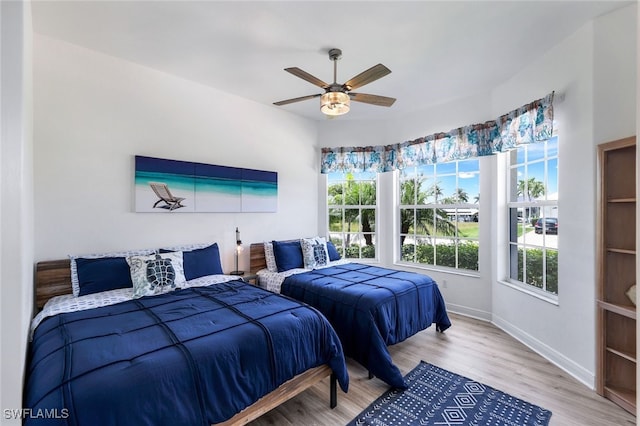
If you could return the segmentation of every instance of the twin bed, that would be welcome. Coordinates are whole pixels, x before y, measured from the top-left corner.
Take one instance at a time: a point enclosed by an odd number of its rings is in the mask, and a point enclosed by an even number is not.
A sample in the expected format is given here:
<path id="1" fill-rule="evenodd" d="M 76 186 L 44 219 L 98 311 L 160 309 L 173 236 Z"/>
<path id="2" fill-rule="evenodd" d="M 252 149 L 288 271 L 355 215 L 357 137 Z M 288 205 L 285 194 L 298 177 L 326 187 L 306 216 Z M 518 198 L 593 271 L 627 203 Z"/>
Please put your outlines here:
<path id="1" fill-rule="evenodd" d="M 311 268 L 296 268 L 298 259 L 288 264 L 289 258 L 278 256 L 281 271 L 273 271 L 275 258 L 265 255 L 265 244 L 251 244 L 250 271 L 258 274 L 261 288 L 222 273 L 217 245 L 184 246 L 134 253 L 114 253 L 38 263 L 36 273 L 36 305 L 41 310 L 32 322 L 32 335 L 25 387 L 25 406 L 43 416 L 26 418 L 25 424 L 67 424 L 172 425 L 245 424 L 330 375 L 330 407 L 336 406 L 336 381 L 346 393 L 349 381 L 344 356 L 350 356 L 392 387 L 407 387 L 387 348 L 434 324 L 439 332 L 451 326 L 438 286 L 429 276 L 338 260 L 325 246 L 312 243 L 316 264 Z M 287 247 L 288 254 L 298 255 L 296 241 L 272 242 L 275 248 Z"/>
<path id="2" fill-rule="evenodd" d="M 38 415 L 26 419 L 25 424 L 117 425 L 182 425 L 245 424 L 331 374 L 331 407 L 336 405 L 336 379 L 345 393 L 348 388 L 348 376 L 340 341 L 328 321 L 316 310 L 289 298 L 278 295 L 223 274 L 206 275 L 184 281 L 171 290 L 141 297 L 133 297 L 136 288 L 117 288 L 76 296 L 72 294 L 72 266 L 68 260 L 39 262 L 36 274 L 36 300 L 39 308 L 44 307 L 32 323 L 33 338 L 30 350 L 25 388 L 25 405 Z M 100 270 L 93 265 L 88 269 L 75 258 L 78 268 L 84 271 L 87 287 L 100 288 L 105 285 L 96 274 Z M 147 272 L 157 274 L 156 265 L 167 266 L 169 256 L 146 260 Z M 112 270 L 122 266 L 122 256 L 113 256 L 114 261 L 99 260 Z M 180 272 L 176 266 L 169 275 Z"/>
<path id="3" fill-rule="evenodd" d="M 302 265 L 297 257 L 296 240 L 266 243 L 255 243 L 250 246 L 250 271 L 259 276 L 259 284 L 271 291 L 283 294 L 304 302 L 320 310 L 333 326 L 340 338 L 345 355 L 352 358 L 368 369 L 370 375 L 376 376 L 393 387 L 404 389 L 406 384 L 401 373 L 392 360 L 387 347 L 400 342 L 435 324 L 436 330 L 442 332 L 452 325 L 447 314 L 444 300 L 435 281 L 426 275 L 350 262 L 341 259 L 333 246 L 328 242 L 328 259 L 323 263 L 322 245 L 326 243 L 323 238 L 315 237 L 306 246 L 302 245 Z M 314 251 L 321 264 L 310 268 L 307 263 Z M 276 253 L 270 261 L 269 257 L 272 249 Z M 287 266 L 279 267 L 280 262 Z"/>

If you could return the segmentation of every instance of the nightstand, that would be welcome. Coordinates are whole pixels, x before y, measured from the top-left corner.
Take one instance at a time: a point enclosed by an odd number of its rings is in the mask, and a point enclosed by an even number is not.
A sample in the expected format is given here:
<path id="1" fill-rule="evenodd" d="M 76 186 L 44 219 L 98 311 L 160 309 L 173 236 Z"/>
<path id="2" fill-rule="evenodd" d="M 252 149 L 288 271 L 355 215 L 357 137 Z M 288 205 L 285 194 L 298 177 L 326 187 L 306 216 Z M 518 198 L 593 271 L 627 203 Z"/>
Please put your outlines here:
<path id="1" fill-rule="evenodd" d="M 236 277 L 248 283 L 252 284 L 256 286 L 259 286 L 259 278 L 257 274 L 245 272 L 243 275 L 229 274 L 226 275 L 231 275 Z"/>
<path id="2" fill-rule="evenodd" d="M 242 279 L 246 282 L 250 283 L 256 286 L 259 286 L 259 278 L 257 274 L 247 273 L 245 273 L 242 277 Z"/>

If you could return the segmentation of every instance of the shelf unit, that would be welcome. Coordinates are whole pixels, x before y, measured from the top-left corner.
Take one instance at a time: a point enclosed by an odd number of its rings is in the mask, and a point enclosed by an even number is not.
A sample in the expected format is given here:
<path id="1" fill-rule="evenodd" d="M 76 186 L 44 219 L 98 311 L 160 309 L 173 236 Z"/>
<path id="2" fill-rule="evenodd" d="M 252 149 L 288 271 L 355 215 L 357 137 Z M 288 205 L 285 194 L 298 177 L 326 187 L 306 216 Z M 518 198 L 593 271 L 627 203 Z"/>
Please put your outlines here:
<path id="1" fill-rule="evenodd" d="M 636 341 L 636 307 L 626 294 L 630 287 L 636 283 L 636 137 L 630 137 L 598 145 L 599 180 L 598 263 L 597 308 L 597 351 L 598 359 L 596 376 L 598 393 L 609 399 L 635 415 L 636 411 L 636 366 L 637 362 Z"/>

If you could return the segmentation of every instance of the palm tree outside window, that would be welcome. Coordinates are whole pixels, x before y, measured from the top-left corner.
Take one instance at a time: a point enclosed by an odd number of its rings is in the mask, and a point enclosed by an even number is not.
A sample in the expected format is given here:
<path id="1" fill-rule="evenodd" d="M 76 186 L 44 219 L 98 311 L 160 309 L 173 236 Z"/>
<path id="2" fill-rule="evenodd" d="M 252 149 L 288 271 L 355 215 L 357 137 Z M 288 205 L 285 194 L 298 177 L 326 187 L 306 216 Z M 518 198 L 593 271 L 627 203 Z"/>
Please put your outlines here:
<path id="1" fill-rule="evenodd" d="M 360 173 L 328 173 L 327 205 L 329 226 L 329 238 L 335 245 L 342 257 L 349 259 L 377 259 L 376 246 L 377 198 L 377 174 L 373 172 L 362 172 Z"/>

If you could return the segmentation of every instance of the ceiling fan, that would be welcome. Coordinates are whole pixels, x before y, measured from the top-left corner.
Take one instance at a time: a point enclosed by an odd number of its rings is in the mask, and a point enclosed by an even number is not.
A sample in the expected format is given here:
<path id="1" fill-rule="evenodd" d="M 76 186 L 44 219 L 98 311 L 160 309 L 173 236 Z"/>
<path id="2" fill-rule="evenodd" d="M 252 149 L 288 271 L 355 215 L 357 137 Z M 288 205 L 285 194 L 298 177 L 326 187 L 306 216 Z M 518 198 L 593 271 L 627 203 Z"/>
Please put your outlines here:
<path id="1" fill-rule="evenodd" d="M 329 84 L 308 73 L 297 67 L 285 68 L 286 71 L 315 85 L 325 90 L 324 93 L 311 95 L 275 102 L 274 104 L 280 106 L 319 97 L 321 98 L 321 111 L 328 116 L 337 116 L 347 113 L 350 109 L 350 100 L 380 106 L 391 107 L 396 99 L 389 97 L 360 93 L 353 93 L 351 91 L 381 78 L 392 72 L 385 65 L 378 64 L 368 69 L 357 75 L 343 84 L 337 83 L 337 61 L 342 57 L 342 50 L 335 48 L 328 51 L 330 60 L 334 62 L 334 79 L 332 84 Z"/>

